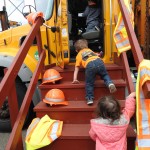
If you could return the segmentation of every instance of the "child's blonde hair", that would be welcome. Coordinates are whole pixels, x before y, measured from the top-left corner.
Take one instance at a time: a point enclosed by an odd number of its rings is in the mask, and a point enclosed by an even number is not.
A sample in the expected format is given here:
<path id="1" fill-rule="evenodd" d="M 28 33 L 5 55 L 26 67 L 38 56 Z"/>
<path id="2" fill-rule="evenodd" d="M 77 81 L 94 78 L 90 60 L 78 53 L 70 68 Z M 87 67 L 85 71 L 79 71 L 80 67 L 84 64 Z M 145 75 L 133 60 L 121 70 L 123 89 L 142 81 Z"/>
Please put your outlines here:
<path id="1" fill-rule="evenodd" d="M 75 46 L 75 50 L 78 52 L 83 49 L 86 48 L 88 48 L 88 44 L 87 40 L 83 39 L 80 39 L 76 41 L 74 45 Z"/>

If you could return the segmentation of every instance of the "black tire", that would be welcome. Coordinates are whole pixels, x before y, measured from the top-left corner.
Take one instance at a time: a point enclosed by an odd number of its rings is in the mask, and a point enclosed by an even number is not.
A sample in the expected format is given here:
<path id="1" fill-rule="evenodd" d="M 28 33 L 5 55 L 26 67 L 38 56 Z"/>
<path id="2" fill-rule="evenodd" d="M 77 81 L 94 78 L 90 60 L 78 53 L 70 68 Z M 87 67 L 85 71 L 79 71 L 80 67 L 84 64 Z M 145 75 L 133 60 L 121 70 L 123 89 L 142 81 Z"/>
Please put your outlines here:
<path id="1" fill-rule="evenodd" d="M 8 103 L 6 99 L 5 101 L 2 108 L 0 108 L 0 132 L 10 132 L 12 130 L 11 125 L 9 111 Z M 16 84 L 17 98 L 19 107 L 19 109 L 21 105 L 27 88 L 26 89 L 25 83 L 24 85 L 18 76 L 16 80 Z M 32 111 L 33 109 L 33 104 L 31 104 L 30 107 L 29 111 L 27 112 L 29 112 L 26 118 L 25 125 L 29 124 L 28 123 L 28 119 L 29 121 L 31 117 L 28 116 L 32 116 L 33 119 L 33 115 L 34 115 Z M 3 111 L 6 111 L 6 114 L 8 115 L 3 116 L 2 114 L 2 110 Z M 2 77 L 0 77 L 0 82 L 2 79 Z M 4 110 L 3 109 L 4 107 Z M 4 114 L 5 112 L 3 113 Z"/>

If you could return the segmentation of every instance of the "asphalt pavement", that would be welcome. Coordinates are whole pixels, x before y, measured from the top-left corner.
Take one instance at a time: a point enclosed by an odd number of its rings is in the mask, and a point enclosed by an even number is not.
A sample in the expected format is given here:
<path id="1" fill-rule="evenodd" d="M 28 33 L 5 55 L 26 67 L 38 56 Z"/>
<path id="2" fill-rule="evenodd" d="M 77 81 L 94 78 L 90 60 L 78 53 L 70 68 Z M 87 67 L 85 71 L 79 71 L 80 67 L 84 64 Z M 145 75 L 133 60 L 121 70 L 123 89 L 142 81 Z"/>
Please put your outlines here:
<path id="1" fill-rule="evenodd" d="M 5 150 L 6 145 L 8 141 L 10 134 L 11 133 L 1 133 L 0 131 L 0 150 Z M 24 149 L 25 150 L 25 142 L 24 141 L 26 133 L 26 130 L 23 130 L 22 133 L 22 137 Z"/>

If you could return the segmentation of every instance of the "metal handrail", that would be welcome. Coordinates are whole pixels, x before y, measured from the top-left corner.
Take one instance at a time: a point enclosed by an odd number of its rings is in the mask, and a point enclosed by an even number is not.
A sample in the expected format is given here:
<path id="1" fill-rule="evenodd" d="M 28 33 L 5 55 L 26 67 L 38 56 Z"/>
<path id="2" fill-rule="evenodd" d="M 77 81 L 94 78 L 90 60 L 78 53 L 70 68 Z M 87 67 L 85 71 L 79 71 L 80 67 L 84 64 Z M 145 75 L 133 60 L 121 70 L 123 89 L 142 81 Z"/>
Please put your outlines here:
<path id="1" fill-rule="evenodd" d="M 18 73 L 31 46 L 36 36 L 38 49 L 39 55 L 39 60 L 37 64 L 36 68 L 33 74 L 28 88 L 19 112 L 16 120 L 9 138 L 8 142 L 6 146 L 6 150 L 15 149 L 17 148 L 18 150 L 18 143 L 20 136 L 24 123 L 30 104 L 32 100 L 33 95 L 37 84 L 36 84 L 40 75 L 40 74 L 44 68 L 44 62 L 46 55 L 45 50 L 42 49 L 42 44 L 41 40 L 40 27 L 43 23 L 43 19 L 42 17 L 38 17 L 35 23 L 32 27 L 30 31 L 17 54 L 13 61 L 11 65 L 8 69 L 0 84 L 0 106 L 2 106 L 7 96 L 9 96 L 12 87 L 13 89 L 14 85 L 14 83 Z M 19 149 L 23 149 L 21 145 Z M 14 106 L 13 106 L 14 108 L 16 107 Z"/>
<path id="2" fill-rule="evenodd" d="M 139 65 L 144 58 L 139 44 L 135 34 L 134 30 L 130 21 L 130 19 L 128 13 L 126 9 L 126 7 L 123 0 L 118 0 L 118 1 L 122 15 L 126 29 L 130 43 L 131 47 L 131 49 L 134 59 L 136 66 L 137 69 Z M 150 98 L 150 83 L 148 82 L 146 82 L 143 87 L 143 92 L 145 96 L 145 98 Z"/>

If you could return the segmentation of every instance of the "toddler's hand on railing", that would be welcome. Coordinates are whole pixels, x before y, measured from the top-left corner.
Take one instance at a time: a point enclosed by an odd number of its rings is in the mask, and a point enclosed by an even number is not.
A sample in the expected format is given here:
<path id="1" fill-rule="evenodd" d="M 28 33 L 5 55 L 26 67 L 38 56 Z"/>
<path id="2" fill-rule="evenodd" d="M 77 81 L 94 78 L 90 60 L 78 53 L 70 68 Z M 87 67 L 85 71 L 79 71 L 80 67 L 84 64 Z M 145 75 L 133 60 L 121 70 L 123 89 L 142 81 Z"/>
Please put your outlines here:
<path id="1" fill-rule="evenodd" d="M 134 92 L 130 93 L 127 97 L 128 98 L 135 98 L 136 96 L 136 92 Z"/>

